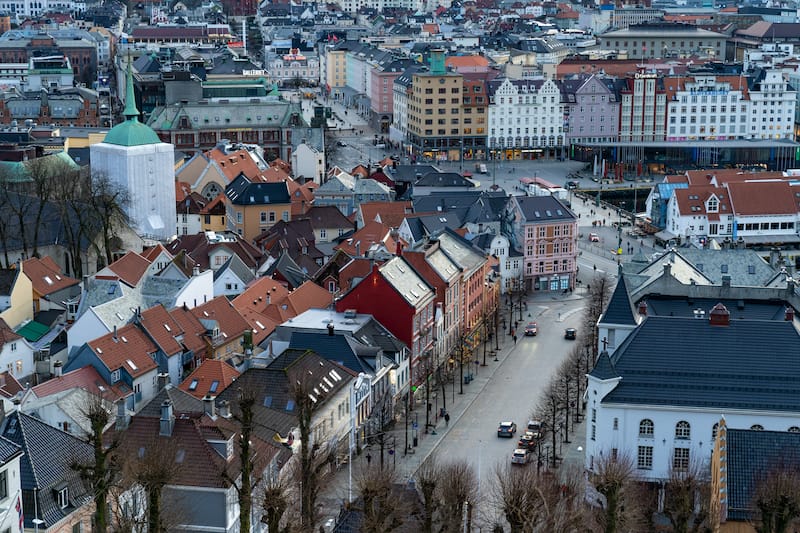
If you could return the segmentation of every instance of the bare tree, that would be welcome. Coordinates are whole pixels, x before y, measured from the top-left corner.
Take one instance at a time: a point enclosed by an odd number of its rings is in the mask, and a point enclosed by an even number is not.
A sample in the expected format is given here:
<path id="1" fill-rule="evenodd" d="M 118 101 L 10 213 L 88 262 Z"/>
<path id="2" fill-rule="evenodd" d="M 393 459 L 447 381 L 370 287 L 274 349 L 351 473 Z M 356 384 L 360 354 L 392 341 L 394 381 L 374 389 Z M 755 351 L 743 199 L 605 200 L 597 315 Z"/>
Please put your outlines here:
<path id="1" fill-rule="evenodd" d="M 66 179 L 68 175 L 76 173 L 76 171 L 67 161 L 50 156 L 33 159 L 25 163 L 25 167 L 29 180 L 26 185 L 27 192 L 36 199 L 34 206 L 32 230 L 32 238 L 33 256 L 38 257 L 39 253 L 38 245 L 40 232 L 45 224 L 44 216 L 46 211 L 53 206 L 49 203 L 55 198 L 54 194 L 58 188 L 58 180 Z"/>
<path id="2" fill-rule="evenodd" d="M 421 527 L 423 533 L 433 533 L 434 521 L 439 505 L 437 498 L 438 488 L 440 481 L 440 469 L 435 455 L 431 455 L 420 467 L 417 471 L 416 476 L 416 486 L 422 500 L 422 520 Z"/>
<path id="3" fill-rule="evenodd" d="M 755 522 L 757 533 L 788 533 L 798 526 L 800 515 L 800 472 L 796 465 L 779 465 L 767 471 L 758 482 L 753 499 L 754 506 L 757 511 Z"/>
<path id="4" fill-rule="evenodd" d="M 289 533 L 290 529 L 287 525 L 281 525 L 284 519 L 284 516 L 290 505 L 290 500 L 291 496 L 287 485 L 278 475 L 268 477 L 263 483 L 262 508 L 269 533 Z"/>
<path id="5" fill-rule="evenodd" d="M 625 531 L 634 531 L 640 519 L 638 512 L 637 503 L 634 497 L 636 481 L 634 459 L 626 454 L 605 454 L 595 460 L 595 468 L 592 482 L 596 489 L 604 498 L 596 518 L 599 527 L 606 533 L 613 533 Z"/>
<path id="6" fill-rule="evenodd" d="M 355 505 L 355 509 L 362 512 L 361 533 L 380 533 L 394 531 L 407 526 L 411 507 L 409 502 L 402 494 L 398 494 L 398 478 L 393 468 L 373 468 L 368 466 L 360 471 L 356 483 L 360 500 Z"/>
<path id="7" fill-rule="evenodd" d="M 3 266 L 7 269 L 10 265 L 9 252 L 9 239 L 12 235 L 13 231 L 9 222 L 9 219 L 12 212 L 11 205 L 12 198 L 13 193 L 10 188 L 9 175 L 5 167 L 0 167 L 0 245 L 3 249 L 4 258 L 4 262 Z"/>
<path id="8" fill-rule="evenodd" d="M 252 493 L 260 481 L 258 477 L 254 472 L 254 452 L 252 448 L 252 436 L 254 425 L 254 409 L 256 396 L 254 391 L 239 388 L 236 404 L 236 408 L 233 413 L 233 419 L 238 423 L 240 432 L 238 445 L 239 451 L 239 464 L 240 470 L 234 474 L 223 470 L 222 477 L 236 490 L 240 509 L 240 531 L 250 531 L 251 527 L 252 505 Z"/>
<path id="9" fill-rule="evenodd" d="M 147 519 L 146 524 L 146 532 L 151 533 L 164 533 L 169 530 L 171 525 L 163 512 L 164 504 L 162 497 L 164 489 L 167 485 L 174 481 L 181 465 L 178 455 L 180 452 L 172 439 L 153 437 L 146 445 L 140 447 L 136 450 L 126 450 L 125 456 L 126 460 L 125 468 L 126 478 L 141 487 L 144 493 Z"/>
<path id="10" fill-rule="evenodd" d="M 536 520 L 536 516 L 540 509 L 541 500 L 538 485 L 538 477 L 534 469 L 514 465 L 508 462 L 504 462 L 495 466 L 494 475 L 494 481 L 489 490 L 491 503 L 502 512 L 505 519 L 509 525 L 511 533 L 523 533 L 530 530 Z"/>
<path id="11" fill-rule="evenodd" d="M 597 326 L 597 322 L 604 311 L 612 292 L 613 286 L 612 278 L 606 273 L 596 274 L 587 286 L 588 290 L 585 299 L 586 305 L 583 317 L 583 334 L 587 344 L 591 345 L 593 358 L 592 363 L 596 360 L 599 341 Z"/>
<path id="12" fill-rule="evenodd" d="M 121 469 L 117 451 L 120 441 L 116 436 L 109 441 L 104 440 L 104 431 L 111 420 L 111 414 L 103 400 L 96 396 L 91 396 L 90 400 L 80 408 L 81 415 L 89 422 L 91 428 L 86 440 L 93 447 L 94 455 L 93 462 L 89 464 L 73 461 L 71 465 L 72 469 L 78 472 L 82 480 L 89 488 L 93 494 L 95 506 L 94 519 L 94 530 L 99 533 L 106 533 L 109 524 L 108 507 L 109 495 L 119 477 Z"/>
<path id="13" fill-rule="evenodd" d="M 542 441 L 549 436 L 551 441 L 552 450 L 551 457 L 551 466 L 555 468 L 557 459 L 557 447 L 559 436 L 559 424 L 562 424 L 563 391 L 558 382 L 558 378 L 554 378 L 550 380 L 533 412 L 532 418 L 537 419 L 542 421 Z"/>
<path id="14" fill-rule="evenodd" d="M 669 477 L 665 485 L 664 504 L 664 513 L 669 520 L 675 533 L 698 533 L 710 531 L 709 522 L 710 486 L 706 473 L 707 465 L 695 460 L 689 464 L 687 468 L 677 468 L 674 463 L 669 470 Z"/>
<path id="15" fill-rule="evenodd" d="M 113 260 L 113 254 L 117 232 L 121 226 L 128 223 L 128 218 L 125 210 L 130 201 L 126 190 L 103 173 L 93 173 L 88 181 L 88 206 L 91 211 L 92 216 L 101 238 L 100 247 L 96 242 L 94 245 L 99 259 L 103 258 L 106 264 L 110 264 Z"/>
<path id="16" fill-rule="evenodd" d="M 476 474 L 470 464 L 464 461 L 453 461 L 442 465 L 440 472 L 442 482 L 437 484 L 437 488 L 439 504 L 439 512 L 441 517 L 442 531 L 449 532 L 456 532 L 463 530 L 465 518 L 467 523 L 467 531 L 471 530 L 471 520 L 472 510 L 477 500 L 477 490 L 478 484 Z"/>

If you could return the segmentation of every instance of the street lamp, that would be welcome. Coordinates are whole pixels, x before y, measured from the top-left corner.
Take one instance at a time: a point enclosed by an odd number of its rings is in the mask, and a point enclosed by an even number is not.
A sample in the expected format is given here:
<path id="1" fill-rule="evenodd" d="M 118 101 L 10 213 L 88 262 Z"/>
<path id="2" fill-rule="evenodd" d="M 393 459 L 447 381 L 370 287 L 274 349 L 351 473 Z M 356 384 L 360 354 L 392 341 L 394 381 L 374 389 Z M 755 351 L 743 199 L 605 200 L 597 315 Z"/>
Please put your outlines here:
<path id="1" fill-rule="evenodd" d="M 619 212 L 618 233 L 618 248 L 617 252 L 618 258 L 622 253 L 622 213 L 624 209 L 625 202 L 620 202 Z M 619 257 L 618 260 L 619 263 Z"/>
<path id="2" fill-rule="evenodd" d="M 355 446 L 356 430 L 356 391 L 362 389 L 365 379 L 367 380 L 367 385 L 369 385 L 368 379 L 372 377 L 362 372 L 358 376 L 356 380 L 350 388 L 350 410 L 351 424 L 349 442 L 348 477 L 348 503 L 352 503 L 352 460 L 353 450 Z"/>

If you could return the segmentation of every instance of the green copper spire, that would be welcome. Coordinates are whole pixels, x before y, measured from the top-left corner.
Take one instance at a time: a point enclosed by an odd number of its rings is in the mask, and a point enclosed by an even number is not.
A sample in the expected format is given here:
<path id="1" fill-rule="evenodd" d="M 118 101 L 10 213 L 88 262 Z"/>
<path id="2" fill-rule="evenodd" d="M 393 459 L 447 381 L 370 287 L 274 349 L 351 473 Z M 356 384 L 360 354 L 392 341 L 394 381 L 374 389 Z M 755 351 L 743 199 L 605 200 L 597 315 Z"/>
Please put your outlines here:
<path id="1" fill-rule="evenodd" d="M 128 120 L 135 120 L 139 118 L 140 113 L 136 106 L 133 82 L 132 69 L 131 65 L 132 61 L 129 53 L 128 57 L 126 83 L 126 97 L 125 99 L 126 103 L 123 114 Z"/>

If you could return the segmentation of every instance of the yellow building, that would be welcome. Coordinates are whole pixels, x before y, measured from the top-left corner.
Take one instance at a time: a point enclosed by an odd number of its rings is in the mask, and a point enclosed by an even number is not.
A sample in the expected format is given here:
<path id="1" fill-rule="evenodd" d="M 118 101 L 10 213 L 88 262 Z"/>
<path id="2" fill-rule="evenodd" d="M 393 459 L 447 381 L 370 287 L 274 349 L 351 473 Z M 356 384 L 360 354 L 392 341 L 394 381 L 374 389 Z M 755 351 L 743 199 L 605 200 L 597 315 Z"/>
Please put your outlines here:
<path id="1" fill-rule="evenodd" d="M 341 97 L 341 89 L 347 85 L 347 78 L 346 57 L 349 50 L 348 42 L 344 42 L 337 45 L 330 45 L 326 47 L 325 56 L 325 77 L 324 81 L 326 85 L 325 89 L 330 91 L 329 95 L 334 98 Z"/>
<path id="2" fill-rule="evenodd" d="M 226 189 L 226 210 L 227 228 L 237 233 L 245 239 L 251 241 L 260 234 L 268 229 L 279 220 L 290 221 L 291 199 L 286 182 L 266 183 L 262 182 L 252 183 L 241 174 Z"/>
<path id="3" fill-rule="evenodd" d="M 33 287 L 30 279 L 23 274 L 23 264 L 19 263 L 8 269 L 0 269 L 0 317 L 11 329 L 15 329 L 23 323 L 33 319 Z"/>

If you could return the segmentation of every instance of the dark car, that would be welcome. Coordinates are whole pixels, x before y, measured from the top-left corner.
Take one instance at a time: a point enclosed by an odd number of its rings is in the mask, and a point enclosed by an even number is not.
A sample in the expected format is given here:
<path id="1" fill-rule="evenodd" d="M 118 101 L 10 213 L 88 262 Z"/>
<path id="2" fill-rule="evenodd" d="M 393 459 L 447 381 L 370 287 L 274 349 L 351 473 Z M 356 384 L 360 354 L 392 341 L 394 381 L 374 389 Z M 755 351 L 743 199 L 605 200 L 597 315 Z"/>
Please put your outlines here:
<path id="1" fill-rule="evenodd" d="M 519 440 L 517 446 L 518 448 L 531 450 L 535 448 L 541 436 L 540 434 L 528 431 L 523 434 Z"/>
<path id="2" fill-rule="evenodd" d="M 515 423 L 510 421 L 504 421 L 499 424 L 497 432 L 497 437 L 503 437 L 512 438 L 515 433 L 516 433 L 517 427 Z"/>
<path id="3" fill-rule="evenodd" d="M 579 183 L 576 181 L 567 181 L 566 184 L 565 183 L 567 189 L 575 189 L 579 188 Z"/>
<path id="4" fill-rule="evenodd" d="M 347 145 L 346 143 L 340 140 L 336 142 L 336 146 L 341 147 L 346 147 Z"/>
<path id="5" fill-rule="evenodd" d="M 567 340 L 576 340 L 577 332 L 575 328 L 566 328 L 564 338 Z"/>
<path id="6" fill-rule="evenodd" d="M 536 336 L 538 332 L 538 326 L 536 322 L 535 321 L 527 324 L 525 328 L 524 335 L 527 336 Z"/>

